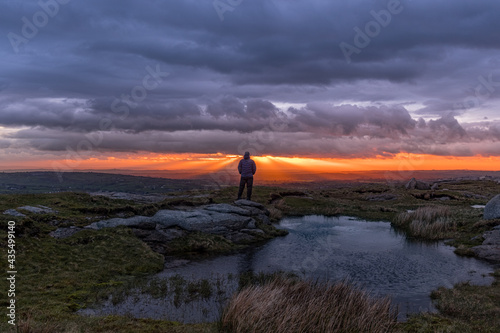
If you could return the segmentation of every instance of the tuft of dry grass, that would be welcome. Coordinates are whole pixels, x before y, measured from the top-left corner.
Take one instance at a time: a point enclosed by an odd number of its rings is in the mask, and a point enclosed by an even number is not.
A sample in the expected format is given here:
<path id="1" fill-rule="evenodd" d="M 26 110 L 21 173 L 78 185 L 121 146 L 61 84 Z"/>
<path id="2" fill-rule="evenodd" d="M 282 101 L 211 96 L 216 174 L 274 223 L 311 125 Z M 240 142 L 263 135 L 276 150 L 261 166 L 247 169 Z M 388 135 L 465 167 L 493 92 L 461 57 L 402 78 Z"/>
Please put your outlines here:
<path id="1" fill-rule="evenodd" d="M 323 207 L 325 206 L 322 206 L 318 207 L 313 207 L 311 211 L 312 211 L 312 213 L 317 215 L 334 216 L 341 214 L 343 211 L 342 209 L 338 207 L 331 206 Z"/>
<path id="2" fill-rule="evenodd" d="M 244 288 L 231 299 L 223 314 L 221 321 L 222 331 L 235 333 L 252 332 L 271 332 L 278 333 L 309 332 L 391 332 L 395 330 L 397 319 L 397 311 L 391 307 L 390 298 L 374 299 L 364 291 L 360 290 L 345 282 L 341 282 L 333 285 L 301 281 L 290 278 L 278 278 L 264 285 L 255 285 Z"/>
<path id="3" fill-rule="evenodd" d="M 270 216 L 269 216 L 272 221 L 277 221 L 283 218 L 283 212 L 280 210 L 274 207 L 271 207 L 268 209 L 270 213 Z"/>
<path id="4" fill-rule="evenodd" d="M 457 226 L 456 222 L 452 217 L 452 212 L 450 208 L 445 206 L 427 206 L 425 207 L 420 207 L 414 211 L 401 213 L 397 215 L 393 223 L 395 226 L 406 228 L 410 236 L 434 240 L 448 238 L 452 232 L 456 231 Z"/>
<path id="5" fill-rule="evenodd" d="M 17 324 L 17 328 L 16 332 L 21 333 L 47 333 L 62 332 L 62 331 L 70 333 L 78 331 L 73 327 L 65 327 L 61 324 L 48 321 L 43 322 L 39 322 L 33 319 L 31 313 L 28 314 L 19 318 Z"/>
<path id="6" fill-rule="evenodd" d="M 274 207 L 279 210 L 282 211 L 286 211 L 290 208 L 286 203 L 284 199 L 279 199 L 281 200 L 277 200 L 274 204 Z"/>

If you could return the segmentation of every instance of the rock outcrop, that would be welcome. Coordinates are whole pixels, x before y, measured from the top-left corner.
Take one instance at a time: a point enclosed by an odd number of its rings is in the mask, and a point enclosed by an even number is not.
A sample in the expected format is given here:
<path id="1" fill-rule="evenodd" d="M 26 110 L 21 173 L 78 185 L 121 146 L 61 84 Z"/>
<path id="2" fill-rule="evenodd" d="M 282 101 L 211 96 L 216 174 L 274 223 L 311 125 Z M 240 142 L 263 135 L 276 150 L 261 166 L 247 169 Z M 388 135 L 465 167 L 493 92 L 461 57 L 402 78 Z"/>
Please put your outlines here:
<path id="1" fill-rule="evenodd" d="M 239 200 L 232 204 L 214 204 L 179 210 L 160 210 L 153 216 L 136 216 L 128 218 L 114 218 L 95 222 L 85 227 L 85 229 L 99 229 L 125 226 L 132 229 L 135 235 L 149 245 L 153 250 L 164 254 L 168 243 L 174 240 L 188 235 L 194 232 L 220 236 L 236 244 L 246 244 L 271 237 L 265 231 L 257 226 L 262 225 L 270 225 L 269 212 L 263 205 L 252 201 L 244 200 Z M 60 228 L 52 233 L 52 237 L 61 238 L 69 237 L 79 230 L 69 230 L 61 230 L 69 228 Z"/>
<path id="2" fill-rule="evenodd" d="M 19 217 L 25 217 L 26 215 L 18 211 L 18 210 L 22 210 L 30 212 L 36 214 L 55 214 L 59 213 L 57 211 L 50 208 L 42 205 L 37 205 L 39 206 L 28 206 L 18 207 L 16 211 L 16 209 L 9 209 L 3 212 L 4 215 L 9 215 Z"/>
<path id="3" fill-rule="evenodd" d="M 430 184 L 427 183 L 422 181 L 419 181 L 414 178 L 412 178 L 405 186 L 406 189 L 411 190 L 417 189 L 418 190 L 430 190 L 431 188 Z"/>
<path id="4" fill-rule="evenodd" d="M 486 232 L 483 236 L 484 240 L 482 245 L 476 246 L 472 248 L 472 249 L 477 257 L 488 260 L 493 262 L 500 263 L 500 226 L 496 226 L 493 230 Z"/>
<path id="5" fill-rule="evenodd" d="M 484 210 L 483 218 L 487 220 L 500 218 L 500 194 L 498 195 L 497 195 L 488 202 L 485 207 Z"/>

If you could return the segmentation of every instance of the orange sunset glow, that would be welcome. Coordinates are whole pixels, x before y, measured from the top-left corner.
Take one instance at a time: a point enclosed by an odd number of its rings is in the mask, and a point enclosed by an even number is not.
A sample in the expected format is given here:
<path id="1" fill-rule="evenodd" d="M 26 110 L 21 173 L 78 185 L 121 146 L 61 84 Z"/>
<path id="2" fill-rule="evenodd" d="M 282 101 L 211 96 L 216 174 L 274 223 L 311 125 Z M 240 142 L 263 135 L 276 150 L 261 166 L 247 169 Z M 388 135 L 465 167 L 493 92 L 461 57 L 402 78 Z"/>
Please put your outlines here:
<path id="1" fill-rule="evenodd" d="M 390 157 L 364 158 L 320 158 L 300 157 L 252 156 L 257 164 L 257 179 L 268 181 L 274 180 L 279 181 L 294 180 L 294 174 L 300 173 L 313 175 L 316 179 L 321 178 L 332 179 L 327 174 L 340 173 L 377 171 L 390 171 L 403 172 L 419 170 L 473 170 L 496 171 L 500 170 L 500 157 L 486 157 L 480 156 L 460 157 L 408 154 L 401 153 Z M 236 155 L 212 154 L 151 154 L 131 155 L 119 155 L 112 157 L 91 158 L 79 160 L 48 160 L 36 162 L 37 169 L 60 171 L 105 170 L 131 170 L 137 172 L 150 170 L 163 171 L 162 177 L 173 178 L 186 178 L 201 177 L 220 172 L 237 175 L 237 164 L 241 157 Z M 34 162 L 16 163 L 16 169 L 33 170 Z M 8 163 L 5 168 L 9 169 Z"/>

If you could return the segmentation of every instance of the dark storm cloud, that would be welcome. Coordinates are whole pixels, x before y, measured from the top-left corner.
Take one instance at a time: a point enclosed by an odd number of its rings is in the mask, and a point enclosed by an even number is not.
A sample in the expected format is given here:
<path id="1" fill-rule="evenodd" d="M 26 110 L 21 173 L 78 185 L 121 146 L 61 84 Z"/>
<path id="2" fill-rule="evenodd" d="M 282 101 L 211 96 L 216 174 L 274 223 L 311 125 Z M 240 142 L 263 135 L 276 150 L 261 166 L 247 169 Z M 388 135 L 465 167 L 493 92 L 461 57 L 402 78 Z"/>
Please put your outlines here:
<path id="1" fill-rule="evenodd" d="M 250 134 L 273 131 L 277 138 L 259 151 L 268 154 L 357 154 L 361 156 L 402 151 L 472 154 L 479 147 L 471 144 L 483 140 L 499 140 L 499 128 L 495 121 L 482 123 L 458 121 L 479 114 L 494 119 L 500 103 L 499 40 L 496 33 L 500 28 L 500 2 L 493 0 L 400 1 L 397 12 L 387 16 L 396 0 L 310 1 L 259 0 L 246 1 L 219 16 L 211 0 L 159 1 L 83 1 L 42 0 L 38 1 L 3 1 L 0 16 L 1 55 L 0 72 L 0 126 L 24 130 L 3 135 L 0 148 L 15 144 L 42 150 L 62 151 L 88 133 L 106 132 L 105 140 L 96 149 L 127 151 L 196 152 L 220 151 L 230 153 Z M 340 43 L 348 44 L 359 49 L 347 60 Z M 43 7 L 48 11 L 46 23 L 40 24 Z M 282 107 L 281 103 L 298 103 L 304 106 Z M 379 24 L 377 33 L 366 31 Z M 277 120 L 284 121 L 285 126 L 274 126 Z"/>
<path id="2" fill-rule="evenodd" d="M 397 131 L 402 134 L 406 134 L 408 129 L 414 128 L 416 123 L 405 108 L 401 107 L 389 107 L 385 106 L 379 107 L 360 107 L 353 105 L 332 106 L 324 104 L 312 104 L 300 110 L 292 109 L 291 112 L 296 115 L 294 119 L 298 126 L 305 125 L 313 132 L 320 128 L 324 128 L 338 134 L 351 135 L 362 125 L 373 125 L 381 130 L 380 136 L 384 137 L 393 131 Z"/>

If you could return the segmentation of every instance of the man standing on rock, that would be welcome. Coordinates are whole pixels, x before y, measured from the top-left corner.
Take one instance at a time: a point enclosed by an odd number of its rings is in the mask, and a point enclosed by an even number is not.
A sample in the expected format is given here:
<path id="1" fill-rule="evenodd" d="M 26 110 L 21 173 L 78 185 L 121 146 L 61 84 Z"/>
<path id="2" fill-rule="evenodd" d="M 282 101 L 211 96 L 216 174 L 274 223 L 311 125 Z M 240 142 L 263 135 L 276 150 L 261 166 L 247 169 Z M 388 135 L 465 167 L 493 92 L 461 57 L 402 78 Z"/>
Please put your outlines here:
<path id="1" fill-rule="evenodd" d="M 239 187 L 238 196 L 237 200 L 240 200 L 244 189 L 245 185 L 247 186 L 247 200 L 251 200 L 252 191 L 253 183 L 253 176 L 256 171 L 256 165 L 254 161 L 250 157 L 250 152 L 245 152 L 243 160 L 241 159 L 238 166 L 238 170 L 241 176 Z"/>

